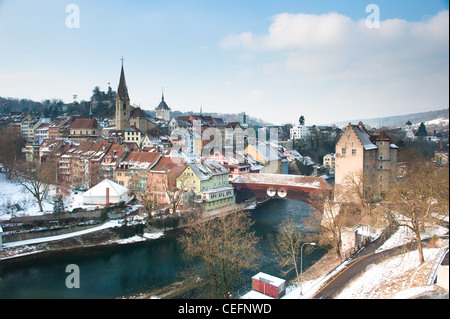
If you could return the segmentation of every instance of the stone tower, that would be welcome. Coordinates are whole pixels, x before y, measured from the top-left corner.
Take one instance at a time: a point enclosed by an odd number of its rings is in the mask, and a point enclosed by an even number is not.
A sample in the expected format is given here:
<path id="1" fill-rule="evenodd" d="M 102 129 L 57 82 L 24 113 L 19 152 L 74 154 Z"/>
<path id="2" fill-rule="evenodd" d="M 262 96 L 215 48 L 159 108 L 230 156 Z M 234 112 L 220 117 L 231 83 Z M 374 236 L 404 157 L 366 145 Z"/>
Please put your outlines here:
<path id="1" fill-rule="evenodd" d="M 119 85 L 117 94 L 116 103 L 115 122 L 116 126 L 116 130 L 126 130 L 130 126 L 129 122 L 130 116 L 130 101 L 126 84 L 123 65 L 123 60 L 122 65 Z"/>
<path id="2" fill-rule="evenodd" d="M 162 99 L 160 103 L 156 108 L 155 110 L 156 118 L 161 119 L 165 121 L 170 121 L 171 110 L 170 108 L 164 100 L 164 91 L 162 94 Z"/>

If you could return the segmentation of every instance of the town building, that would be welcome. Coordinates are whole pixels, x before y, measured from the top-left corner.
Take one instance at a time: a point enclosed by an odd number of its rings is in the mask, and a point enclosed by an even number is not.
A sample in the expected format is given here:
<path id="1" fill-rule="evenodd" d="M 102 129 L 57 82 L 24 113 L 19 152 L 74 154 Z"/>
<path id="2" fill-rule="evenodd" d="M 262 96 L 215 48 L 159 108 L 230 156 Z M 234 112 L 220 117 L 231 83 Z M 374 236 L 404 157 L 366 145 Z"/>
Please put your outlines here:
<path id="1" fill-rule="evenodd" d="M 175 190 L 177 185 L 176 180 L 179 175 L 183 172 L 186 167 L 180 158 L 163 156 L 158 161 L 148 172 L 148 183 L 146 192 L 148 197 L 154 206 L 169 205 L 176 200 L 175 196 L 178 196 L 174 193 L 182 190 Z M 170 193 L 172 193 L 173 199 L 170 198 Z"/>
<path id="2" fill-rule="evenodd" d="M 38 119 L 34 118 L 32 119 L 28 119 L 21 122 L 21 128 L 22 134 L 26 141 L 29 142 L 33 141 L 35 137 L 35 130 L 43 123 Z"/>
<path id="3" fill-rule="evenodd" d="M 114 180 L 115 176 L 115 170 L 116 168 L 124 158 L 128 151 L 126 144 L 118 145 L 113 143 L 108 150 L 103 158 L 102 162 L 100 164 L 100 175 L 102 179 Z"/>
<path id="4" fill-rule="evenodd" d="M 155 109 L 155 114 L 156 118 L 169 122 L 170 120 L 171 114 L 171 110 L 170 108 L 164 100 L 164 92 L 162 95 L 162 99 L 158 106 Z"/>
<path id="5" fill-rule="evenodd" d="M 238 122 L 240 125 L 244 125 L 248 124 L 248 117 L 245 112 L 240 112 L 242 113 L 238 113 Z"/>
<path id="6" fill-rule="evenodd" d="M 206 210 L 210 210 L 220 208 L 235 203 L 234 189 L 229 182 L 229 172 L 225 167 L 214 161 L 204 161 L 197 163 L 189 164 L 177 179 L 177 188 L 182 189 L 188 192 L 192 190 L 193 196 L 190 200 Z"/>
<path id="7" fill-rule="evenodd" d="M 158 161 L 163 156 L 161 152 L 140 152 L 131 151 L 123 159 L 116 168 L 114 181 L 119 184 L 128 188 L 136 194 L 142 196 L 146 189 L 148 184 L 148 172 Z"/>
<path id="8" fill-rule="evenodd" d="M 291 128 L 290 131 L 290 139 L 293 140 L 306 140 L 310 135 L 311 134 L 310 131 L 306 125 L 302 124 L 297 124 L 297 125 Z"/>
<path id="9" fill-rule="evenodd" d="M 330 153 L 330 154 L 325 155 L 323 158 L 323 166 L 326 168 L 331 169 L 335 169 L 335 154 Z"/>
<path id="10" fill-rule="evenodd" d="M 39 150 L 44 140 L 42 137 L 37 137 L 30 141 L 25 144 L 25 157 L 27 162 L 38 162 L 39 160 Z"/>
<path id="11" fill-rule="evenodd" d="M 60 120 L 55 120 L 51 122 L 48 128 L 48 138 L 50 139 L 54 139 L 60 137 L 59 134 L 59 130 L 67 123 L 63 120 L 59 119 Z"/>
<path id="12" fill-rule="evenodd" d="M 263 165 L 264 168 L 260 171 L 264 173 L 279 174 L 288 174 L 288 161 L 286 157 L 275 147 L 269 143 L 263 142 L 259 142 L 255 144 L 250 144 L 246 147 L 245 152 L 247 154 Z"/>
<path id="13" fill-rule="evenodd" d="M 36 127 L 35 133 L 35 137 L 39 137 L 45 140 L 45 139 L 49 139 L 49 128 L 50 124 L 48 123 L 42 123 L 37 129 Z"/>
<path id="14" fill-rule="evenodd" d="M 131 114 L 129 122 L 129 126 L 133 126 L 138 129 L 144 134 L 148 132 L 157 131 L 159 130 L 158 125 L 154 118 L 147 116 L 141 108 L 135 108 L 131 113 Z"/>
<path id="15" fill-rule="evenodd" d="M 212 151 L 210 155 L 203 157 L 204 160 L 212 161 L 216 161 L 222 165 L 230 172 L 229 177 L 229 182 L 231 182 L 239 176 L 246 173 L 250 173 L 251 166 L 248 161 L 247 158 L 240 155 L 236 152 L 231 149 L 222 148 L 222 150 L 216 149 Z"/>
<path id="16" fill-rule="evenodd" d="M 144 135 L 143 132 L 136 127 L 134 126 L 129 126 L 124 132 L 124 142 L 127 143 L 136 143 L 140 148 L 142 145 L 142 143 L 144 139 Z"/>
<path id="17" fill-rule="evenodd" d="M 345 186 L 348 182 L 348 178 L 355 178 L 357 182 L 362 175 L 369 176 L 371 181 L 375 183 L 375 186 L 382 188 L 386 187 L 390 181 L 396 179 L 398 148 L 383 131 L 371 135 L 365 128 L 362 122 L 357 125 L 353 125 L 349 123 L 336 145 L 335 160 L 335 184 Z"/>
<path id="18" fill-rule="evenodd" d="M 101 134 L 101 129 L 98 124 L 96 118 L 78 118 L 70 124 L 70 133 L 69 138 L 73 141 L 85 141 L 89 139 L 96 138 Z"/>

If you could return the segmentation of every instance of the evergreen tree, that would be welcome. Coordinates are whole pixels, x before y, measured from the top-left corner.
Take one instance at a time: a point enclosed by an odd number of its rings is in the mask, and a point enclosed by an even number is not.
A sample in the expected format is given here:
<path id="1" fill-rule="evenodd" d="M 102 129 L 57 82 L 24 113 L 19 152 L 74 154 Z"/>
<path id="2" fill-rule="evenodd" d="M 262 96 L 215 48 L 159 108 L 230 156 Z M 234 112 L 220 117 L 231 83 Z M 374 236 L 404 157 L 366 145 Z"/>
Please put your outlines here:
<path id="1" fill-rule="evenodd" d="M 63 212 L 64 212 L 64 203 L 62 197 L 63 196 L 58 196 L 54 199 L 53 214 L 57 215 Z"/>
<path id="2" fill-rule="evenodd" d="M 426 137 L 427 135 L 427 131 L 424 123 L 422 122 L 419 127 L 418 131 L 416 132 L 416 136 L 419 137 Z"/>

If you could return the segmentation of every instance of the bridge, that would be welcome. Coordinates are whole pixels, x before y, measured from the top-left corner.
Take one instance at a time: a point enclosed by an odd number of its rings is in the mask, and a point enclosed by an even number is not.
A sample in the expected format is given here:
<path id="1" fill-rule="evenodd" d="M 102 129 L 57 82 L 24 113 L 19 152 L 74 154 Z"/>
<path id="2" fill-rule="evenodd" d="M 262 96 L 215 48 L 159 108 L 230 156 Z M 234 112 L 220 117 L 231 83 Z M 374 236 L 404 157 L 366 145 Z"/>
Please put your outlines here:
<path id="1" fill-rule="evenodd" d="M 259 200 L 270 198 L 277 198 L 306 201 L 310 193 L 323 191 L 327 191 L 331 189 L 331 185 L 322 178 L 316 177 L 297 175 L 276 174 L 254 173 L 247 173 L 241 175 L 231 182 L 236 191 L 237 197 L 248 198 L 255 197 Z"/>

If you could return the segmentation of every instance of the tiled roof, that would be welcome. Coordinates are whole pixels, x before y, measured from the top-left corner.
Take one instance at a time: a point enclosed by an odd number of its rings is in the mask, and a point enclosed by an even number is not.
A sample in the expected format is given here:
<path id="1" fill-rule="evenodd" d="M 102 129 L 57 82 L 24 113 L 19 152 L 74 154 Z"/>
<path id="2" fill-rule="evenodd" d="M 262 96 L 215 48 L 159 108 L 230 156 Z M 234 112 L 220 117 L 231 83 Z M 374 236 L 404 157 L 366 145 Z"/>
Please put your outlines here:
<path id="1" fill-rule="evenodd" d="M 152 167 L 156 162 L 161 155 L 161 153 L 159 152 L 129 152 L 121 163 L 121 165 L 128 165 L 129 170 L 130 169 L 148 169 Z"/>
<path id="2" fill-rule="evenodd" d="M 82 118 L 78 118 L 70 125 L 71 129 L 98 129 L 98 124 L 96 120 L 97 119 Z"/>

